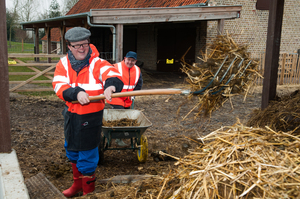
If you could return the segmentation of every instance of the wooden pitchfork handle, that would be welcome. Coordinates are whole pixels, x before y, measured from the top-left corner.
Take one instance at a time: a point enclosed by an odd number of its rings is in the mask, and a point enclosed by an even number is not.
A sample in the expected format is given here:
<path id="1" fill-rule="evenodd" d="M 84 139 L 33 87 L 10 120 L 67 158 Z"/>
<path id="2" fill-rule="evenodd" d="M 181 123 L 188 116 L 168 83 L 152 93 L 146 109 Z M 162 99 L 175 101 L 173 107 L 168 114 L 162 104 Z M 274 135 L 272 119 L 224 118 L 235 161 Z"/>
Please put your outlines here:
<path id="1" fill-rule="evenodd" d="M 151 89 L 147 90 L 141 90 L 124 92 L 114 93 L 110 96 L 113 98 L 123 97 L 134 96 L 151 95 L 161 95 L 178 94 L 185 94 L 185 95 L 190 93 L 189 91 L 178 89 Z M 90 96 L 89 99 L 91 101 L 105 99 L 105 97 L 102 93 L 101 95 L 95 96 Z M 72 101 L 72 103 L 78 103 L 78 101 Z"/>

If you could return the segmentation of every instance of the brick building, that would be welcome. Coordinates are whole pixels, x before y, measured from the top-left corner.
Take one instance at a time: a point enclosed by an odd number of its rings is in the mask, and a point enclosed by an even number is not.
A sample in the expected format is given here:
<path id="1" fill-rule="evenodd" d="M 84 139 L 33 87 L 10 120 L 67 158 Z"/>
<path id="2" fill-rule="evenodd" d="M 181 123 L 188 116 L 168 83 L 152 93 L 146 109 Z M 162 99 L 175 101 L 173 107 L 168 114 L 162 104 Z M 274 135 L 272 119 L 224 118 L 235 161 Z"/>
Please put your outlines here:
<path id="1" fill-rule="evenodd" d="M 178 71 L 180 64 L 180 59 L 185 52 L 190 48 L 185 57 L 186 61 L 192 63 L 199 61 L 200 50 L 204 50 L 206 44 L 212 40 L 216 35 L 220 27 L 224 27 L 223 33 L 235 34 L 234 38 L 237 42 L 241 42 L 249 44 L 249 51 L 253 54 L 260 54 L 265 52 L 268 21 L 268 11 L 256 9 L 256 0 L 197 0 L 141 1 L 132 0 L 126 1 L 120 1 L 112 0 L 108 2 L 103 0 L 98 1 L 94 0 L 81 0 L 67 13 L 68 17 L 74 16 L 88 12 L 93 8 L 95 13 L 101 13 L 93 18 L 93 23 L 97 24 L 97 18 L 100 24 L 111 24 L 115 26 L 122 25 L 122 39 L 119 39 L 119 59 L 123 58 L 127 51 L 132 50 L 138 52 L 138 60 L 142 63 L 144 68 L 161 71 Z M 300 29 L 299 21 L 300 19 L 300 0 L 286 0 L 285 5 L 282 29 L 281 48 L 281 52 L 295 53 L 300 46 L 300 39 L 298 33 Z M 79 24 L 74 22 L 74 26 L 85 26 L 89 27 L 92 33 L 91 42 L 95 44 L 101 54 L 113 52 L 113 37 L 110 30 L 101 28 L 98 26 L 89 26 L 85 23 Z M 188 13 L 175 14 L 170 17 L 166 14 L 160 17 L 165 21 L 158 21 L 154 14 L 151 21 L 144 21 L 144 15 L 137 15 L 138 20 L 132 20 L 135 16 L 130 13 L 143 13 L 147 7 L 147 12 L 168 12 L 175 10 L 166 8 L 194 9 L 199 8 L 198 20 Z M 58 43 L 50 50 L 52 51 L 60 45 L 62 40 L 59 33 L 59 28 L 51 30 L 51 40 Z M 227 17 L 229 10 L 238 6 L 242 9 L 239 11 L 235 10 L 239 15 L 235 17 Z M 114 17 L 113 14 L 117 8 L 122 8 L 116 12 L 126 12 L 128 16 Z M 218 9 L 223 11 L 217 13 L 210 9 Z M 209 11 L 201 13 L 203 8 Z M 124 8 L 131 9 L 127 12 Z"/>
<path id="2" fill-rule="evenodd" d="M 214 5 L 242 5 L 242 9 L 240 18 L 231 20 L 226 20 L 224 27 L 225 34 L 228 30 L 228 32 L 236 35 L 235 39 L 239 42 L 249 43 L 249 50 L 252 54 L 256 54 L 265 53 L 267 34 L 269 10 L 260 10 L 256 9 L 257 0 L 211 0 L 210 3 Z M 288 53 L 295 53 L 300 47 L 300 0 L 285 0 L 284 13 L 282 24 L 282 29 L 280 51 Z M 207 37 L 208 41 L 215 37 L 217 33 L 216 28 L 216 22 L 209 21 L 207 25 Z"/>

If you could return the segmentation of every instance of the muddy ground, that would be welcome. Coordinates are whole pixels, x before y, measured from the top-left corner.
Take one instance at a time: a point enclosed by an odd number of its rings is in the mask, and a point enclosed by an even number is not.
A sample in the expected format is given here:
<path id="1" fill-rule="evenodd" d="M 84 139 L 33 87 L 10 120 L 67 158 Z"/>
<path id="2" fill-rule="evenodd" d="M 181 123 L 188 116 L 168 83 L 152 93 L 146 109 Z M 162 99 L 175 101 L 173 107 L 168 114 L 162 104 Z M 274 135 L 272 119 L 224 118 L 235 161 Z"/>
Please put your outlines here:
<path id="1" fill-rule="evenodd" d="M 128 150 L 119 150 L 105 151 L 104 156 L 104 164 L 98 167 L 96 171 L 97 180 L 104 179 L 119 175 L 141 175 L 145 174 L 156 175 L 163 175 L 168 173 L 170 169 L 174 167 L 174 161 L 169 160 L 165 161 L 156 159 L 150 155 L 158 150 L 164 150 L 174 156 L 179 158 L 189 153 L 187 151 L 200 144 L 196 138 L 207 134 L 223 126 L 232 125 L 239 119 L 242 123 L 246 123 L 252 110 L 259 108 L 261 105 L 261 87 L 258 87 L 252 95 L 248 95 L 245 101 L 243 96 L 237 96 L 232 98 L 225 103 L 223 107 L 213 113 L 210 119 L 193 119 L 193 111 L 185 121 L 181 119 L 194 107 L 193 103 L 183 105 L 179 114 L 177 114 L 178 108 L 186 100 L 185 96 L 177 95 L 157 95 L 136 97 L 135 104 L 135 109 L 142 111 L 152 124 L 144 133 L 148 139 L 148 160 L 143 164 L 139 163 L 137 159 L 136 151 Z M 16 150 L 20 166 L 25 180 L 42 172 L 47 178 L 58 190 L 62 191 L 70 187 L 72 183 L 72 172 L 70 164 L 65 156 L 63 130 L 63 116 L 60 114 L 65 104 L 55 96 L 49 97 L 29 97 L 12 94 L 10 96 L 10 108 L 12 143 L 12 147 Z M 179 74 L 167 73 L 144 74 L 144 85 L 143 89 L 164 88 L 183 88 L 184 76 Z M 96 189 L 93 194 L 89 194 L 84 198 L 101 198 L 98 194 L 112 188 L 104 184 L 96 183 Z M 286 87 L 277 88 L 280 93 L 284 93 L 291 92 L 300 87 Z M 118 198 L 116 195 L 112 194 L 110 198 Z M 80 197 L 79 193 L 73 198 Z"/>

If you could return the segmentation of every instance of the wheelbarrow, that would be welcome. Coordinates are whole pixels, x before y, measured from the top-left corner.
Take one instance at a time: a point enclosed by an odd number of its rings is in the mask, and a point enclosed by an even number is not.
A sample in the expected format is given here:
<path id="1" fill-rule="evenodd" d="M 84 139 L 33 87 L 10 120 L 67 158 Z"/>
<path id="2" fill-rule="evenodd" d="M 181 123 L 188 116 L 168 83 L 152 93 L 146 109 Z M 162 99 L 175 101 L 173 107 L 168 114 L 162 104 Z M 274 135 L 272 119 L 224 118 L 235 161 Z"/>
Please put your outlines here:
<path id="1" fill-rule="evenodd" d="M 104 109 L 103 116 L 103 121 L 118 121 L 122 119 L 126 119 L 137 120 L 138 126 L 114 126 L 112 127 L 102 126 L 103 137 L 99 147 L 100 164 L 104 163 L 104 152 L 107 150 L 133 150 L 133 151 L 137 150 L 137 155 L 138 161 L 142 163 L 146 162 L 148 155 L 148 144 L 147 137 L 143 134 L 148 127 L 152 126 L 152 124 L 145 116 L 141 111 L 132 109 Z M 128 147 L 124 147 L 120 148 L 120 147 L 115 148 L 111 147 L 112 139 L 130 139 L 130 144 Z"/>

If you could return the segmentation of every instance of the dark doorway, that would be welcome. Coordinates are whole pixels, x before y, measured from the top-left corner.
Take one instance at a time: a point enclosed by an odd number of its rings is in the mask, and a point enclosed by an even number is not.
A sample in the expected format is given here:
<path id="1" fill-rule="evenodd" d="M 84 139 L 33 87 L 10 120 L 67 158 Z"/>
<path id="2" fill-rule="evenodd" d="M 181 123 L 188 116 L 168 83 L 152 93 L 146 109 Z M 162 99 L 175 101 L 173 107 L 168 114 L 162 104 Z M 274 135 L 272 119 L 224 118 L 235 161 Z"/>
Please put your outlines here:
<path id="1" fill-rule="evenodd" d="M 195 62 L 195 49 L 196 31 L 196 27 L 168 27 L 164 28 L 158 28 L 157 47 L 157 70 L 164 72 L 180 72 L 181 65 L 180 62 L 181 57 L 185 54 L 186 51 L 190 48 L 189 52 L 185 56 L 185 62 L 192 64 Z"/>
<path id="2" fill-rule="evenodd" d="M 127 26 L 125 27 L 124 27 L 123 44 L 123 57 L 125 56 L 128 51 L 132 51 L 136 52 L 137 50 L 137 28 L 135 27 Z"/>

